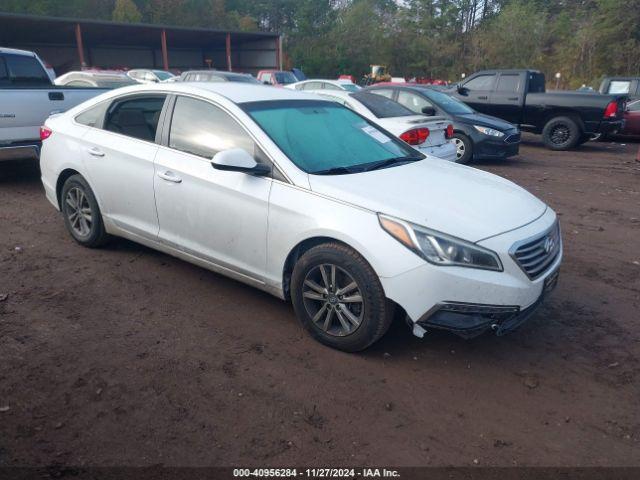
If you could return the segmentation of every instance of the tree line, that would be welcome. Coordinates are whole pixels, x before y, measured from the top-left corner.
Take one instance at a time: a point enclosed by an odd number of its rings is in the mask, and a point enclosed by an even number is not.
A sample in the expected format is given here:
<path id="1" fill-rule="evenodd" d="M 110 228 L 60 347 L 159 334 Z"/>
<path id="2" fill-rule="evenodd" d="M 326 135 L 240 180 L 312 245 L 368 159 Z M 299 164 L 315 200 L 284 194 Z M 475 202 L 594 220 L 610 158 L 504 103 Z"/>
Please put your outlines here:
<path id="1" fill-rule="evenodd" d="M 541 70 L 550 78 L 561 72 L 560 87 L 574 88 L 583 84 L 596 86 L 604 75 L 640 75 L 640 0 L 28 0 L 0 0 L 0 11 L 69 17 L 241 30 L 265 30 L 283 33 L 287 64 L 301 68 L 310 76 L 334 77 L 339 74 L 351 74 L 359 78 L 367 72 L 371 64 L 387 65 L 393 76 L 442 78 L 453 81 L 482 68 L 533 68 Z"/>

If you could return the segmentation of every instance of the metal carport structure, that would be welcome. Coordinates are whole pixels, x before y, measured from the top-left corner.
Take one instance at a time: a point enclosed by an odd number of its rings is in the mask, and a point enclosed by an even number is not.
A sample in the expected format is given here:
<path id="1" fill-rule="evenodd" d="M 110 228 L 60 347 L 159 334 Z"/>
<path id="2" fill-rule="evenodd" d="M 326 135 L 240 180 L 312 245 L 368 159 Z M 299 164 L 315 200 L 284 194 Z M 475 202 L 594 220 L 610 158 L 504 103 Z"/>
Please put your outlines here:
<path id="1" fill-rule="evenodd" d="M 192 68 L 212 68 L 254 73 L 261 69 L 280 69 L 282 58 L 280 35 L 266 32 L 246 32 L 118 22 L 0 13 L 0 46 L 33 50 L 47 63 L 53 67 L 58 75 L 85 67 L 109 68 L 159 68 L 177 70 L 184 70 Z"/>

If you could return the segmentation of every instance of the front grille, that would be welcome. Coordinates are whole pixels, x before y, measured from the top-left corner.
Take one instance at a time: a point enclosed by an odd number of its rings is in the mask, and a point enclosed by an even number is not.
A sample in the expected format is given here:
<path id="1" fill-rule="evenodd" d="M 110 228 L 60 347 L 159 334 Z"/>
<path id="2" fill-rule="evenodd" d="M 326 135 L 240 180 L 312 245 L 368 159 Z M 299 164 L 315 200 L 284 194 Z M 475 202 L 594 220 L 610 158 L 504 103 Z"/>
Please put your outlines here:
<path id="1" fill-rule="evenodd" d="M 532 239 L 528 239 L 515 244 L 511 251 L 511 255 L 522 270 L 526 273 L 529 278 L 533 280 L 545 273 L 560 253 L 562 240 L 561 239 L 559 223 L 556 221 L 552 228 L 543 234 Z"/>
<path id="2" fill-rule="evenodd" d="M 506 143 L 516 143 L 520 142 L 521 138 L 521 134 L 520 133 L 516 133 L 507 136 L 504 141 Z"/>

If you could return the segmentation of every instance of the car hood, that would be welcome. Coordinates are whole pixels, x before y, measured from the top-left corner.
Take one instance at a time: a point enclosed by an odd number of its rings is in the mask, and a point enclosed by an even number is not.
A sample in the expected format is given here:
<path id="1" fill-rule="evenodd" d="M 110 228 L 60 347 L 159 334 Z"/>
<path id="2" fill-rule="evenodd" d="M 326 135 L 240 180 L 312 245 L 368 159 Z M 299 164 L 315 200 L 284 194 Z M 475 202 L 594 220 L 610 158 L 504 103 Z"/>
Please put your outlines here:
<path id="1" fill-rule="evenodd" d="M 437 159 L 429 156 L 425 160 L 390 168 L 361 173 L 342 175 L 308 175 L 312 191 L 376 212 L 383 213 L 463 239 L 474 242 L 523 226 L 541 216 L 547 208 L 545 204 L 527 191 L 506 179 L 469 167 Z"/>
<path id="2" fill-rule="evenodd" d="M 472 125 L 476 125 L 493 128 L 505 132 L 505 131 L 517 128 L 515 125 L 495 117 L 478 113 L 473 113 L 467 114 L 456 115 L 456 119 L 460 122 Z"/>

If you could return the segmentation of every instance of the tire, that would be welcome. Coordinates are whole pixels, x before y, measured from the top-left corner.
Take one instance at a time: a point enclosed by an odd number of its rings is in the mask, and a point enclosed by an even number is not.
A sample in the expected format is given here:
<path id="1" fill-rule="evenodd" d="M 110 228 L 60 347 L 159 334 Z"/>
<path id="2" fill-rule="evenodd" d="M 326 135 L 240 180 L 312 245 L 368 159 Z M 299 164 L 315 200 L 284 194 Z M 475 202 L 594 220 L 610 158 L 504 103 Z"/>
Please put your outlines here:
<path id="1" fill-rule="evenodd" d="M 578 143 L 582 137 L 582 133 L 576 122 L 572 119 L 568 117 L 556 117 L 547 122 L 542 133 L 543 140 L 545 144 L 549 149 L 559 151 L 568 150 L 574 148 Z"/>
<path id="2" fill-rule="evenodd" d="M 456 145 L 456 163 L 464 164 L 468 164 L 472 160 L 473 156 L 473 143 L 471 139 L 467 136 L 465 134 L 456 132 L 453 137 L 454 144 Z"/>
<path id="3" fill-rule="evenodd" d="M 386 298 L 378 277 L 372 268 L 364 258 L 352 249 L 342 244 L 332 242 L 313 247 L 302 255 L 294 266 L 291 282 L 291 296 L 294 309 L 299 320 L 312 337 L 321 343 L 336 349 L 348 352 L 355 352 L 363 350 L 381 338 L 387 331 L 393 318 L 393 305 Z"/>
<path id="4" fill-rule="evenodd" d="M 63 186 L 60 200 L 65 226 L 76 242 L 88 248 L 96 248 L 105 245 L 110 237 L 106 232 L 100 210 L 94 194 L 86 181 L 81 175 L 73 175 L 66 180 Z"/>

